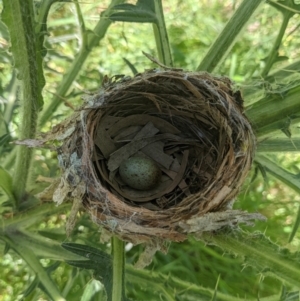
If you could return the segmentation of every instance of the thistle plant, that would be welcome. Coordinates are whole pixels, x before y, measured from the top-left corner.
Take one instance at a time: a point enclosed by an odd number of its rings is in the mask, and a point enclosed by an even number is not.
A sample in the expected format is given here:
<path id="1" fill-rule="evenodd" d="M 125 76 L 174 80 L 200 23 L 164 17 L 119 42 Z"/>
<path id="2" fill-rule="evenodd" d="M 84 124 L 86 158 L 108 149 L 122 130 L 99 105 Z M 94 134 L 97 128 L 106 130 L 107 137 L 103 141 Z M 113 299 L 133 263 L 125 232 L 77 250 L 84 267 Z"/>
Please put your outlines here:
<path id="1" fill-rule="evenodd" d="M 299 5 L 293 0 L 211 1 L 176 1 L 181 13 L 176 10 L 172 1 L 140 0 L 133 2 L 118 0 L 89 2 L 48 0 L 3 0 L 0 27 L 0 65 L 3 72 L 0 83 L 0 190 L 2 266 L 8 265 L 2 278 L 3 300 L 39 300 L 109 300 L 298 300 L 300 284 L 299 236 L 297 232 L 300 223 L 298 162 L 297 153 L 300 144 L 297 135 L 300 109 L 297 38 Z M 31 275 L 24 280 L 14 274 L 14 258 L 21 259 L 22 273 Z M 8 284 L 9 276 L 17 283 L 10 299 Z M 153 169 L 154 181 L 143 171 Z M 188 8 L 188 22 L 184 22 L 183 10 Z M 222 10 L 223 16 L 214 17 L 214 12 Z M 205 33 L 216 30 L 214 39 Z M 132 179 L 137 174 L 140 181 Z"/>

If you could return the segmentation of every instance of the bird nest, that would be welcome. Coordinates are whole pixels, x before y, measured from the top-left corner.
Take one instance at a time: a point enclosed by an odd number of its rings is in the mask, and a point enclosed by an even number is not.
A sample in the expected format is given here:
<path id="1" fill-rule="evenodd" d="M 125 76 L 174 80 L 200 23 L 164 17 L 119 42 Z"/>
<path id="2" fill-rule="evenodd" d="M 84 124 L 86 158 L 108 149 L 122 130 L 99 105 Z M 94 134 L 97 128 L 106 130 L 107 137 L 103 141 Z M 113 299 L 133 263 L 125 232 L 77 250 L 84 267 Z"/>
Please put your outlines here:
<path id="1" fill-rule="evenodd" d="M 243 112 L 243 102 L 240 92 L 233 89 L 231 81 L 225 77 L 216 77 L 207 73 L 187 72 L 178 69 L 158 70 L 154 69 L 137 75 L 133 78 L 123 77 L 106 78 L 99 94 L 88 96 L 83 107 L 74 113 L 72 117 L 55 127 L 43 137 L 43 143 L 53 140 L 59 140 L 63 143 L 57 148 L 59 161 L 63 173 L 59 183 L 55 188 L 53 198 L 58 204 L 67 198 L 72 198 L 81 202 L 96 223 L 125 240 L 135 243 L 161 241 L 183 241 L 189 233 L 200 233 L 204 231 L 213 231 L 227 225 L 231 226 L 241 222 L 246 223 L 262 216 L 231 209 L 232 203 L 247 175 L 252 163 L 255 149 L 255 138 L 250 124 Z"/>

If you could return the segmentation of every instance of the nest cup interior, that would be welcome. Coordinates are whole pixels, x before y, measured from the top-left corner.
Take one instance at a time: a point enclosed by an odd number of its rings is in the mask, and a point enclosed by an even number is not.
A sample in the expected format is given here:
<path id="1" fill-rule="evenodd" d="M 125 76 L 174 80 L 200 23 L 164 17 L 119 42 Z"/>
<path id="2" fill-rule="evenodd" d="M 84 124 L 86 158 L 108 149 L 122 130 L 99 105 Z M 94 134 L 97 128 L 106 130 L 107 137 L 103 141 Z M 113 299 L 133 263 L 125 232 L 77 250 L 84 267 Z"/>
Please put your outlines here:
<path id="1" fill-rule="evenodd" d="M 190 214 L 195 214 L 201 210 L 207 211 L 219 209 L 235 196 L 251 165 L 255 144 L 250 124 L 242 111 L 242 100 L 239 92 L 233 92 L 229 79 L 214 77 L 205 73 L 191 73 L 176 71 L 150 71 L 127 81 L 122 81 L 107 87 L 104 94 L 105 101 L 90 114 L 94 144 L 93 163 L 95 172 L 102 186 L 128 205 L 141 207 L 151 210 L 167 210 L 189 205 Z"/>

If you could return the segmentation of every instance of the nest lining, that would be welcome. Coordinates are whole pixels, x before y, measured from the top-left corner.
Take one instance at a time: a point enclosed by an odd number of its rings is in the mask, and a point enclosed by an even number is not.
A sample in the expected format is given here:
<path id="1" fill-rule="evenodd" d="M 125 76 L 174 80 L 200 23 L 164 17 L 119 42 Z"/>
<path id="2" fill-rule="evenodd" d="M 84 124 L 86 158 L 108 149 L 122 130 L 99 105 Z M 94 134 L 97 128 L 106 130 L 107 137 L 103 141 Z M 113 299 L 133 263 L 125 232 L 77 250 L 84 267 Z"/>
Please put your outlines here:
<path id="1" fill-rule="evenodd" d="M 242 97 L 239 92 L 233 89 L 231 81 L 224 77 L 214 77 L 207 73 L 187 72 L 176 70 L 149 70 L 132 78 L 114 78 L 107 80 L 102 91 L 98 94 L 87 98 L 86 104 L 67 121 L 60 125 L 48 137 L 60 137 L 63 143 L 59 150 L 59 159 L 64 173 L 59 186 L 55 192 L 54 198 L 58 203 L 68 196 L 81 199 L 94 221 L 123 238 L 135 243 L 165 239 L 176 241 L 184 240 L 189 232 L 201 231 L 201 218 L 209 215 L 209 219 L 213 229 L 224 226 L 224 221 L 229 225 L 236 222 L 246 222 L 259 216 L 250 215 L 244 218 L 245 213 L 234 212 L 230 207 L 251 166 L 255 149 L 255 138 L 248 120 L 243 113 Z M 127 160 L 135 157 L 150 160 L 161 170 L 161 177 L 153 189 L 140 190 L 129 187 L 119 173 L 120 166 Z M 198 226 L 190 227 L 195 222 Z M 222 215 L 214 214 L 221 211 Z"/>

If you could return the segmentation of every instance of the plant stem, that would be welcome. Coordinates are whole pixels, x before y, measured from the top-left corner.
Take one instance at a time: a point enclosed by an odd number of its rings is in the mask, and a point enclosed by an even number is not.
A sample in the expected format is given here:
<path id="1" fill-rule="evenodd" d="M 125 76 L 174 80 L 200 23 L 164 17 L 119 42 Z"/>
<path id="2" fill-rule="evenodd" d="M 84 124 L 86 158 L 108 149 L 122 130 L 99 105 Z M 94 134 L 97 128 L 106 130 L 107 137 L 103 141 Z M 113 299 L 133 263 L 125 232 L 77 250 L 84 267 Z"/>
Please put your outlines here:
<path id="1" fill-rule="evenodd" d="M 270 138 L 272 139 L 267 139 L 262 141 L 258 143 L 257 148 L 257 152 L 259 153 L 264 152 L 268 153 L 273 152 L 299 152 L 300 148 L 300 139 L 298 138 L 290 138 L 292 139 L 286 138 L 277 138 L 274 139 Z"/>
<path id="2" fill-rule="evenodd" d="M 16 76 L 16 72 L 13 72 L 10 82 L 7 87 L 6 90 L 10 92 L 9 93 L 6 99 L 7 101 L 5 108 L 4 106 L 4 111 L 1 117 L 0 128 L 0 137 L 3 136 L 8 133 L 9 129 L 8 130 L 8 125 L 12 119 L 13 112 L 17 98 L 17 92 L 18 88 Z"/>
<path id="3" fill-rule="evenodd" d="M 14 56 L 15 66 L 18 72 L 18 77 L 21 81 L 21 86 L 22 90 L 19 139 L 23 139 L 34 138 L 36 130 L 38 112 L 43 104 L 42 90 L 45 82 L 44 81 L 42 65 L 42 57 L 40 45 L 41 39 L 35 32 L 35 21 L 33 9 L 33 0 L 4 0 L 4 9 L 2 15 L 4 21 L 9 29 L 12 47 L 12 52 Z M 18 208 L 24 197 L 33 150 L 23 146 L 17 146 L 17 155 L 13 180 L 13 188 L 17 203 L 14 206 Z"/>
<path id="4" fill-rule="evenodd" d="M 86 28 L 84 20 L 80 6 L 80 3 L 79 5 L 78 0 L 74 0 L 75 8 L 76 8 L 76 12 L 78 24 L 79 28 L 80 26 L 81 40 L 81 45 L 87 45 L 88 41 L 87 40 L 88 36 L 85 34 L 86 30 Z"/>
<path id="5" fill-rule="evenodd" d="M 275 63 L 278 56 L 278 51 L 280 46 L 287 27 L 290 19 L 293 15 L 294 14 L 288 11 L 287 12 L 283 14 L 283 21 L 282 23 L 277 37 L 270 53 L 267 59 L 266 64 L 261 74 L 261 75 L 264 79 L 268 74 L 274 63 Z"/>
<path id="6" fill-rule="evenodd" d="M 111 4 L 101 16 L 100 20 L 95 27 L 92 33 L 88 31 L 85 32 L 86 38 L 83 38 L 82 44 L 79 52 L 75 58 L 67 73 L 64 75 L 55 95 L 51 102 L 43 112 L 39 120 L 39 125 L 42 126 L 46 123 L 56 110 L 61 103 L 63 98 L 65 97 L 73 82 L 76 78 L 81 70 L 84 63 L 90 53 L 94 47 L 98 45 L 101 39 L 103 39 L 111 22 L 108 17 L 113 7 L 116 5 L 124 2 L 124 0 L 112 0 Z"/>
<path id="7" fill-rule="evenodd" d="M 57 0 L 43 0 L 41 3 L 38 14 L 37 18 L 36 31 L 39 33 L 45 34 L 47 30 L 47 20 L 50 9 L 53 3 L 59 1 Z"/>
<path id="8" fill-rule="evenodd" d="M 291 173 L 288 171 L 282 168 L 276 163 L 270 160 L 266 157 L 261 155 L 257 155 L 255 159 L 256 162 L 263 166 L 264 169 L 270 174 L 276 178 L 281 181 L 286 185 L 294 190 L 298 193 L 300 193 L 300 189 L 299 176 L 296 174 Z M 289 238 L 289 242 L 291 242 L 295 235 L 299 227 L 300 223 L 300 205 L 297 213 L 296 222 L 294 223 L 292 231 Z"/>
<path id="9" fill-rule="evenodd" d="M 169 40 L 164 17 L 162 2 L 161 0 L 154 0 L 155 12 L 157 20 L 157 22 L 153 24 L 153 29 L 158 53 L 158 57 L 161 63 L 165 64 L 164 65 L 172 67 L 173 65 L 172 56 L 171 54 Z"/>
<path id="10" fill-rule="evenodd" d="M 1 238 L 8 239 L 6 240 L 12 241 L 25 248 L 33 250 L 35 257 L 40 258 L 45 258 L 53 260 L 61 261 L 70 260 L 82 260 L 82 257 L 72 253 L 62 248 L 61 244 L 55 240 L 50 239 L 42 236 L 38 234 L 30 233 L 32 232 L 22 230 L 22 231 L 17 228 L 11 227 L 4 229 L 4 233 L 0 233 Z"/>
<path id="11" fill-rule="evenodd" d="M 70 203 L 64 203 L 59 206 L 58 206 L 53 202 L 49 203 L 44 203 L 41 207 L 41 205 L 34 208 L 30 209 L 25 212 L 20 213 L 15 215 L 14 218 L 7 219 L 3 219 L 2 222 L 1 226 L 4 230 L 7 227 L 19 228 L 20 229 L 25 229 L 31 226 L 36 223 L 39 223 L 47 218 L 47 217 L 52 216 L 59 213 L 59 212 L 71 210 L 70 209 L 71 206 Z"/>
<path id="12" fill-rule="evenodd" d="M 124 2 L 124 0 L 113 0 L 110 5 L 104 13 L 102 17 L 94 28 L 93 35 L 89 32 L 85 33 L 86 37 L 82 37 L 83 41 L 80 50 L 75 59 L 70 67 L 68 72 L 64 75 L 63 79 L 57 89 L 57 91 L 50 104 L 45 108 L 40 117 L 39 121 L 39 125 L 42 126 L 46 123 L 56 110 L 62 102 L 62 100 L 66 95 L 72 84 L 81 70 L 84 63 L 90 53 L 94 47 L 98 45 L 100 41 L 104 37 L 109 26 L 112 22 L 108 19 L 108 15 L 109 15 L 113 6 Z M 3 165 L 6 169 L 10 169 L 13 164 L 14 164 L 16 156 L 16 148 L 14 148 L 12 152 L 8 155 Z M 48 11 L 50 6 L 54 1 L 48 0 L 48 5 L 44 5 L 43 9 L 40 13 L 42 19 L 45 20 L 45 16 Z M 88 44 L 84 41 L 89 41 Z M 41 21 L 40 24 L 44 24 Z"/>
<path id="13" fill-rule="evenodd" d="M 125 265 L 124 246 L 124 242 L 115 236 L 113 236 L 112 239 L 112 246 L 113 268 L 113 280 L 112 297 L 112 301 L 122 301 L 124 294 L 124 269 Z"/>
<path id="14" fill-rule="evenodd" d="M 15 162 L 16 157 L 17 153 L 17 147 L 14 147 L 10 153 L 9 153 L 5 159 L 4 163 L 3 164 L 3 165 L 5 169 L 10 170 Z"/>
<path id="15" fill-rule="evenodd" d="M 258 7 L 263 1 L 261 0 L 244 0 L 237 9 L 232 17 L 228 22 L 223 30 L 216 39 L 214 43 L 212 44 L 204 58 L 202 60 L 197 69 L 199 71 L 204 71 L 211 72 L 215 69 L 217 65 L 221 63 L 225 56 L 230 50 L 233 47 L 235 40 L 241 31 L 244 26 L 248 21 Z"/>
<path id="16" fill-rule="evenodd" d="M 168 287 L 172 288 L 172 292 L 177 291 L 184 291 L 187 298 L 189 295 L 193 296 L 193 300 L 213 300 L 212 297 L 214 296 L 215 290 L 206 288 L 200 286 L 183 280 L 170 275 L 166 276 L 160 273 L 157 273 L 153 271 L 137 269 L 130 265 L 126 265 L 126 273 L 128 282 L 138 285 L 140 287 L 145 287 L 146 291 L 148 289 L 152 291 L 155 290 L 162 292 L 166 287 L 165 283 L 168 283 Z M 246 298 L 240 298 L 230 295 L 224 293 L 218 292 L 217 295 L 217 300 L 224 301 L 242 301 Z M 278 301 L 280 296 L 276 295 L 271 297 L 261 298 L 258 300 L 265 301 Z M 250 301 L 255 301 L 258 299 L 253 299 L 246 299 Z"/>
<path id="17" fill-rule="evenodd" d="M 250 120 L 252 124 L 255 131 L 257 137 L 263 136 L 277 130 L 284 129 L 288 123 L 293 121 L 293 119 L 300 110 L 299 94 L 300 92 L 300 84 L 285 90 L 273 93 L 269 93 L 263 98 L 246 109 L 246 114 Z"/>
<path id="18" fill-rule="evenodd" d="M 31 248 L 25 247 L 25 245 L 17 241 L 6 238 L 5 240 L 10 246 L 13 250 L 17 252 L 22 259 L 24 259 L 28 265 L 35 273 L 41 283 L 46 291 L 51 297 L 51 300 L 56 301 L 63 301 L 65 300 L 61 295 L 58 289 L 53 282 L 46 271 L 41 264 L 39 260 L 31 250 Z M 17 232 L 18 230 L 14 231 Z"/>
<path id="19" fill-rule="evenodd" d="M 279 69 L 268 75 L 265 79 L 268 83 L 277 82 L 275 81 L 282 82 L 287 82 L 287 83 L 299 78 L 298 73 L 299 68 L 300 70 L 300 61 L 298 60 L 291 64 L 285 66 L 280 69 Z"/>
<path id="20" fill-rule="evenodd" d="M 201 237 L 207 242 L 218 246 L 223 249 L 245 258 L 245 264 L 253 266 L 260 272 L 274 276 L 288 285 L 293 285 L 299 288 L 300 270 L 299 254 L 291 254 L 287 249 L 283 249 L 273 243 L 262 233 L 255 233 L 251 234 L 241 231 L 236 231 L 228 233 L 224 233 L 220 232 L 216 234 L 204 233 Z"/>
<path id="21" fill-rule="evenodd" d="M 13 188 L 16 198 L 17 202 L 16 207 L 18 208 L 23 199 L 25 195 L 25 191 L 27 183 L 30 166 L 33 153 L 33 150 L 24 146 L 16 146 L 17 150 L 17 155 L 15 169 L 13 179 Z M 20 140 L 28 138 L 34 138 L 36 130 L 37 113 L 31 110 L 29 106 L 23 106 L 23 111 L 21 117 L 21 125 L 22 123 L 21 131 L 19 137 Z"/>
<path id="22" fill-rule="evenodd" d="M 300 193 L 300 184 L 298 176 L 285 170 L 276 163 L 272 161 L 266 157 L 262 155 L 258 155 L 255 157 L 255 161 L 262 165 L 266 170 L 268 173 L 272 175 L 279 180 L 294 190 L 298 193 Z"/>

